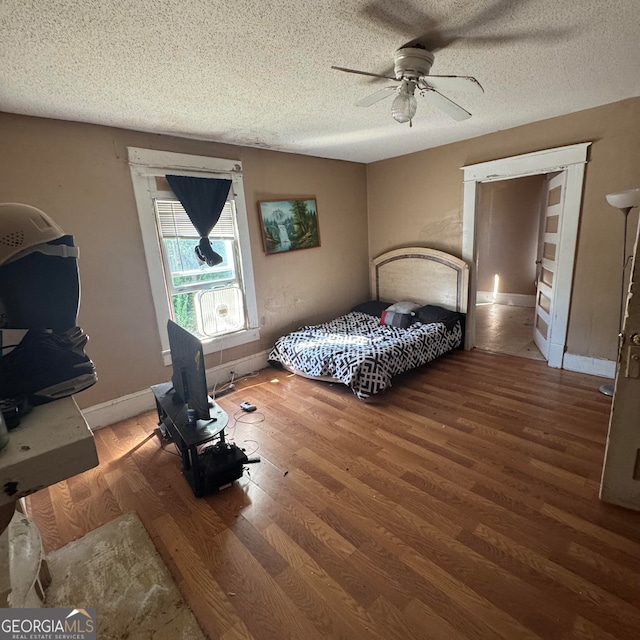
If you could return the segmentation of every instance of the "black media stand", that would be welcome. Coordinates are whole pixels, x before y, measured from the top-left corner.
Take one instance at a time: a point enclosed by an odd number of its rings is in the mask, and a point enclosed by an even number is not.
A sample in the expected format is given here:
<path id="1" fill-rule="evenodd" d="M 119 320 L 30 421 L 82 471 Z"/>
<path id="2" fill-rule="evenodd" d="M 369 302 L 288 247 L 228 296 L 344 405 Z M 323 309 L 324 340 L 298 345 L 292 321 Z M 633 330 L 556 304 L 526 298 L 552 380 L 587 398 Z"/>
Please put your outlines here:
<path id="1" fill-rule="evenodd" d="M 225 442 L 224 430 L 228 423 L 228 415 L 214 402 L 210 412 L 211 421 L 198 420 L 195 428 L 188 424 L 186 405 L 179 400 L 174 392 L 172 382 L 151 386 L 155 398 L 160 427 L 166 429 L 181 453 L 183 465 L 183 473 L 196 497 L 201 497 L 206 493 L 215 491 L 241 477 L 243 472 L 243 465 L 249 461 L 244 452 L 235 445 Z M 213 444 L 203 448 L 199 453 L 198 448 L 210 442 Z"/>

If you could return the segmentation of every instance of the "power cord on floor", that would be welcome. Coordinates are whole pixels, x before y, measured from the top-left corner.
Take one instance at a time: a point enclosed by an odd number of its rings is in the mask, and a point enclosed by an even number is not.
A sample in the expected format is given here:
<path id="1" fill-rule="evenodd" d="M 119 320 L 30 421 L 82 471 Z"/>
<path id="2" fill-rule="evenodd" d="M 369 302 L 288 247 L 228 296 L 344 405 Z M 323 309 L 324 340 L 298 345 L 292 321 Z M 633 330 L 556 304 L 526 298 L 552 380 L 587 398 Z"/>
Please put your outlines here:
<path id="1" fill-rule="evenodd" d="M 247 439 L 242 442 L 244 443 L 252 443 L 256 446 L 255 447 L 252 451 L 248 453 L 245 450 L 245 454 L 246 454 L 248 458 L 252 456 L 259 450 L 260 446 L 258 442 L 254 440 Z"/>
<path id="2" fill-rule="evenodd" d="M 265 421 L 265 416 L 263 412 L 257 411 L 247 412 L 243 410 L 239 410 L 233 415 L 234 421 L 234 428 L 236 423 L 253 424 L 259 424 Z"/>
<path id="3" fill-rule="evenodd" d="M 217 383 L 214 387 L 211 394 L 214 399 L 235 391 L 237 390 L 236 383 L 241 382 L 250 378 L 258 376 L 260 372 L 256 371 L 244 375 L 236 379 L 236 374 L 233 370 L 231 373 L 231 380 L 227 383 L 218 388 Z M 249 386 L 244 388 L 250 388 Z"/>
<path id="4" fill-rule="evenodd" d="M 176 444 L 174 440 L 170 438 L 166 439 L 162 437 L 159 437 L 160 446 L 163 451 L 171 455 L 174 455 L 178 457 L 182 457 Z M 177 451 L 178 452 L 170 451 L 165 447 L 165 443 L 169 443 L 173 444 Z"/>

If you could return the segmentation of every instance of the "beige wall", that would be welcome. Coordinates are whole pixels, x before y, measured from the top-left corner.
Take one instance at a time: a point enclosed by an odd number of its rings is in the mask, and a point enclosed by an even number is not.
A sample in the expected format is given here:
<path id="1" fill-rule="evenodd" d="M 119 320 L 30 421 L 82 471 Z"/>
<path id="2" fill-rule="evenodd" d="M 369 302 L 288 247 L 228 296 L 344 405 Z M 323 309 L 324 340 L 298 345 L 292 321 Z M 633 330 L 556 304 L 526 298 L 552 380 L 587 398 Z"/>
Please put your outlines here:
<path id="1" fill-rule="evenodd" d="M 540 202 L 545 176 L 539 175 L 522 178 L 481 184 L 479 190 L 479 198 L 476 223 L 477 227 L 476 239 L 478 256 L 477 291 L 493 291 L 495 274 L 499 274 L 499 292 L 524 295 L 535 295 L 536 291 L 535 283 L 540 214 Z"/>
<path id="2" fill-rule="evenodd" d="M 461 167 L 472 164 L 592 140 L 586 172 L 567 340 L 568 352 L 591 357 L 615 359 L 616 355 L 623 223 L 622 215 L 606 203 L 604 194 L 640 186 L 640 97 L 412 154 L 367 165 L 367 181 L 370 255 L 375 256 L 386 250 L 416 244 L 436 247 L 460 255 L 462 239 L 463 184 Z M 635 212 L 630 218 L 630 228 L 638 220 Z"/>
<path id="3" fill-rule="evenodd" d="M 208 367 L 267 350 L 277 336 L 306 322 L 323 321 L 367 297 L 367 259 L 393 248 L 416 244 L 438 248 L 460 255 L 461 245 L 463 189 L 461 166 L 584 141 L 593 141 L 586 175 L 569 323 L 568 350 L 574 354 L 615 359 L 623 216 L 605 203 L 604 194 L 640 185 L 640 99 L 634 99 L 385 161 L 365 165 L 53 120 L 0 114 L 0 202 L 15 201 L 33 204 L 50 214 L 76 241 L 81 250 L 80 265 L 82 288 L 80 324 L 90 336 L 88 351 L 97 365 L 100 382 L 76 397 L 82 408 L 138 391 L 167 379 L 170 369 L 163 365 L 126 152 L 127 145 L 242 160 L 262 337 L 260 341 L 207 357 Z M 255 204 L 258 199 L 314 194 L 317 198 L 322 247 L 268 257 L 263 252 Z M 637 222 L 637 212 L 630 215 L 630 228 Z"/>
<path id="4" fill-rule="evenodd" d="M 268 349 L 279 335 L 310 321 L 322 321 L 345 311 L 368 296 L 366 176 L 365 165 L 268 151 L 175 138 L 92 125 L 0 114 L 0 202 L 23 202 L 45 210 L 67 233 L 73 234 L 80 249 L 80 269 L 82 293 L 79 323 L 90 337 L 87 351 L 97 366 L 99 383 L 75 397 L 82 408 L 144 389 L 170 377 L 170 367 L 164 367 L 127 159 L 127 146 L 131 146 L 242 160 L 262 340 L 207 357 L 209 367 Z M 256 204 L 259 199 L 314 195 L 317 199 L 322 247 L 266 257 L 263 251 Z"/>

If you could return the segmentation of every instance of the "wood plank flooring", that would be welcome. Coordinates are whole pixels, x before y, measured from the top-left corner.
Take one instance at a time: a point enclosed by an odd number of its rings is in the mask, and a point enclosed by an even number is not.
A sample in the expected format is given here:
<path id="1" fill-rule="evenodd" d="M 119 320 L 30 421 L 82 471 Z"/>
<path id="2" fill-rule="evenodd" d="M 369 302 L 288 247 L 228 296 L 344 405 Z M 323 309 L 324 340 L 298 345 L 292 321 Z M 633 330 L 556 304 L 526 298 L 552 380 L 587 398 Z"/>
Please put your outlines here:
<path id="1" fill-rule="evenodd" d="M 611 400 L 597 392 L 601 379 L 547 368 L 546 363 L 477 351 L 452 353 L 418 371 L 399 378 L 392 389 L 367 404 L 356 399 L 346 387 L 310 381 L 271 369 L 241 383 L 242 389 L 218 400 L 227 413 L 240 419 L 230 431 L 237 444 L 263 457 L 233 487 L 203 499 L 196 499 L 181 474 L 179 458 L 160 448 L 156 438 L 133 450 L 157 426 L 154 412 L 96 431 L 101 466 L 29 497 L 29 508 L 42 533 L 46 550 L 57 548 L 129 510 L 136 510 L 206 633 L 214 640 L 356 638 L 412 640 L 519 639 L 636 639 L 640 633 L 640 514 L 601 503 L 597 497 Z M 237 411 L 243 399 L 259 406 L 251 415 Z"/>

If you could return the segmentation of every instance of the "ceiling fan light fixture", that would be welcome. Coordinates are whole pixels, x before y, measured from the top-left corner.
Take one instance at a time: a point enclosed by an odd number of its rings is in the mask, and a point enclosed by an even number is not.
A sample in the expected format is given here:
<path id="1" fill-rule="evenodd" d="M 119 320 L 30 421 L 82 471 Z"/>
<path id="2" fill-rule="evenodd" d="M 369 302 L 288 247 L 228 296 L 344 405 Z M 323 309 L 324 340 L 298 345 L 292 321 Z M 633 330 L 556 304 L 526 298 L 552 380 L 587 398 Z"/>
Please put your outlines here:
<path id="1" fill-rule="evenodd" d="M 413 94 L 413 87 L 409 87 L 407 83 L 403 83 L 403 85 L 399 88 L 398 93 L 392 103 L 391 112 L 392 116 L 397 122 L 402 123 L 411 122 L 417 110 L 417 102 L 415 97 Z"/>

